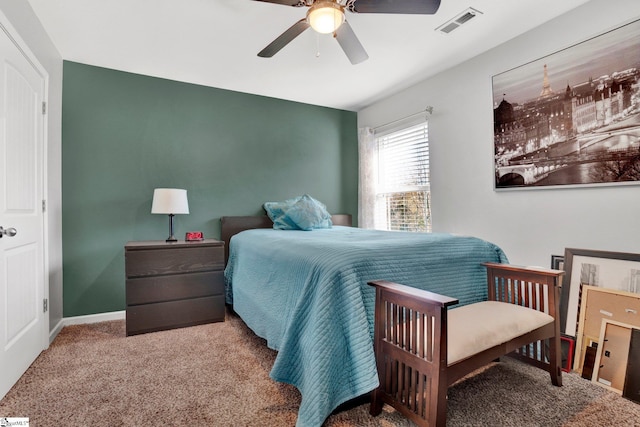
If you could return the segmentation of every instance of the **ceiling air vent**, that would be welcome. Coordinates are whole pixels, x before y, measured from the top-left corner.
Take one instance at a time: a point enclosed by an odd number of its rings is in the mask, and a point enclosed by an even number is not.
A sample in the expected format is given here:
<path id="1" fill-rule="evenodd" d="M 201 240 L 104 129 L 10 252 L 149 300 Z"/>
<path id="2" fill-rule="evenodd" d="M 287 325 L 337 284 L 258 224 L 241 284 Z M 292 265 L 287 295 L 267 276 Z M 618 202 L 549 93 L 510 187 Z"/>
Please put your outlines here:
<path id="1" fill-rule="evenodd" d="M 448 21 L 436 28 L 435 30 L 447 35 L 462 25 L 468 22 L 479 14 L 483 14 L 478 10 L 471 7 L 459 14 L 454 18 Z"/>

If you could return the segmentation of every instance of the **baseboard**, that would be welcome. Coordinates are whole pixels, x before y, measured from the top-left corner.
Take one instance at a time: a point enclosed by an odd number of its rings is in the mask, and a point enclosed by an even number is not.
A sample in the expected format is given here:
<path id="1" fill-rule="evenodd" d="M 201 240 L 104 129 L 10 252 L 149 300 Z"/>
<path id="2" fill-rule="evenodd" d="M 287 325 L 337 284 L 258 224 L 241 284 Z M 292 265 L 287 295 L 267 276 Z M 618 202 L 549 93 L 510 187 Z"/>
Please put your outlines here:
<path id="1" fill-rule="evenodd" d="M 121 311 L 102 313 L 87 315 L 68 317 L 61 319 L 49 333 L 49 343 L 50 345 L 65 326 L 81 324 L 85 324 L 96 323 L 105 321 L 120 320 L 126 319 L 126 311 Z"/>
<path id="2" fill-rule="evenodd" d="M 50 331 L 49 336 L 49 344 L 51 344 L 60 332 L 64 326 L 64 319 L 60 319 L 53 329 Z"/>
<path id="3" fill-rule="evenodd" d="M 64 326 L 83 324 L 96 323 L 105 321 L 120 320 L 124 320 L 126 317 L 126 311 L 122 311 L 110 312 L 79 316 L 67 317 L 63 319 Z"/>

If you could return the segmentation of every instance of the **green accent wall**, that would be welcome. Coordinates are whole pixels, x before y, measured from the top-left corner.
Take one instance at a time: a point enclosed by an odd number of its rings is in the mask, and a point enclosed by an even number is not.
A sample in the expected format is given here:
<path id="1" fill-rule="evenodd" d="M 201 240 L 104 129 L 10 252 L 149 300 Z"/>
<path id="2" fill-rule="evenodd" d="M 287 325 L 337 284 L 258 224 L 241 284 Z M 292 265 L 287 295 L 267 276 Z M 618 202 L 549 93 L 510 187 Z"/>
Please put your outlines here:
<path id="1" fill-rule="evenodd" d="M 137 240 L 165 240 L 169 233 L 168 216 L 150 214 L 153 189 L 160 187 L 188 189 L 190 215 L 176 215 L 174 222 L 175 236 L 182 237 L 186 231 L 204 231 L 205 237 L 220 238 L 220 216 L 264 214 L 261 207 L 265 201 L 278 201 L 306 193 L 325 203 L 331 212 L 357 215 L 357 117 L 355 112 L 334 109 L 145 76 L 64 61 L 62 149 L 64 317 L 125 310 L 124 244 Z"/>

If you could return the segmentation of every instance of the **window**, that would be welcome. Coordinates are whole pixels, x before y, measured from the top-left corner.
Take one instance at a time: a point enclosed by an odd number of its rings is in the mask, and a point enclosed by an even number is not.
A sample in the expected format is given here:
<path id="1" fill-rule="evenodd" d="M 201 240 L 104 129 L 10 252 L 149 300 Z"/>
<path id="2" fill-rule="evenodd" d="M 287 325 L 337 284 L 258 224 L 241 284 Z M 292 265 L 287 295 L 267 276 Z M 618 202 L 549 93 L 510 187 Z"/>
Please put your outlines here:
<path id="1" fill-rule="evenodd" d="M 428 125 L 425 121 L 420 123 L 394 130 L 384 134 L 376 134 L 376 140 L 378 151 L 378 181 L 375 200 L 375 228 L 379 229 L 403 231 L 431 231 L 431 216 Z"/>

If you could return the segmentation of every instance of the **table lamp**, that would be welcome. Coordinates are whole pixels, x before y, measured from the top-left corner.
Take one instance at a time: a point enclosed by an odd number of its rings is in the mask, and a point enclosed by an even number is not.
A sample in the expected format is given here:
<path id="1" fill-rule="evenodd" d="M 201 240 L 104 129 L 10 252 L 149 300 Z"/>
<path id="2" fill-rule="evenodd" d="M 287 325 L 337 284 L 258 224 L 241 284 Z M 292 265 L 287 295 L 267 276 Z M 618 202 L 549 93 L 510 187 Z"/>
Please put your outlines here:
<path id="1" fill-rule="evenodd" d="M 170 234 L 166 241 L 169 242 L 174 242 L 178 240 L 174 237 L 173 228 L 173 216 L 177 214 L 189 214 L 189 211 L 187 195 L 187 190 L 183 189 L 163 188 L 156 188 L 154 191 L 151 214 L 169 214 L 169 230 Z"/>

